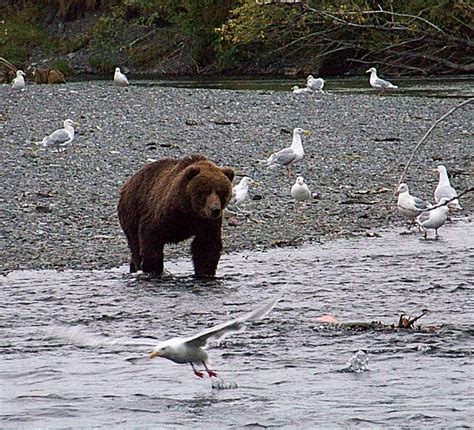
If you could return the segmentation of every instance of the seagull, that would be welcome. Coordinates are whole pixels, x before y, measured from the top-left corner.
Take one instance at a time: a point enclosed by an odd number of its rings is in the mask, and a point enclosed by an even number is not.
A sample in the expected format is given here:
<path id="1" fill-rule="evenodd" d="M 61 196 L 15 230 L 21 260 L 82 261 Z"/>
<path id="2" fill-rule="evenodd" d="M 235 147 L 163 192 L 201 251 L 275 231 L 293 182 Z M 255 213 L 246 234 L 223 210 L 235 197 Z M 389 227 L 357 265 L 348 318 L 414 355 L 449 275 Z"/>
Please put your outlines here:
<path id="1" fill-rule="evenodd" d="M 165 358 L 179 364 L 190 364 L 195 375 L 201 378 L 204 378 L 204 373 L 197 370 L 194 365 L 202 363 L 209 377 L 217 377 L 217 373 L 211 370 L 207 366 L 209 357 L 205 349 L 208 339 L 213 338 L 220 339 L 232 332 L 237 332 L 244 328 L 246 322 L 252 321 L 262 318 L 272 310 L 281 297 L 279 296 L 263 306 L 238 318 L 225 322 L 207 329 L 193 336 L 184 338 L 173 338 L 164 341 L 155 346 L 149 354 L 149 358 L 160 357 Z"/>
<path id="2" fill-rule="evenodd" d="M 292 174 L 291 169 L 291 165 L 295 162 L 300 161 L 304 157 L 304 153 L 301 136 L 302 134 L 309 135 L 309 131 L 305 130 L 301 128 L 295 128 L 293 131 L 293 138 L 291 146 L 281 150 L 278 152 L 273 154 L 267 159 L 267 163 L 269 167 L 280 166 L 286 167 L 289 177 Z"/>
<path id="3" fill-rule="evenodd" d="M 295 199 L 295 203 L 300 202 L 304 202 L 310 199 L 311 197 L 311 193 L 309 189 L 302 176 L 298 176 L 295 183 L 291 188 L 291 194 L 294 199 Z"/>
<path id="4" fill-rule="evenodd" d="M 311 75 L 308 75 L 306 85 L 310 90 L 318 92 L 323 92 L 323 88 L 325 83 L 325 80 L 321 78 L 315 78 Z"/>
<path id="5" fill-rule="evenodd" d="M 439 174 L 439 182 L 434 192 L 434 196 L 436 203 L 440 203 L 442 198 L 448 198 L 449 200 L 457 196 L 456 191 L 451 187 L 446 168 L 444 165 L 437 165 L 437 171 Z M 457 199 L 455 199 L 448 203 L 449 209 L 454 210 L 463 210 L 459 203 Z"/>
<path id="6" fill-rule="evenodd" d="M 26 75 L 22 70 L 17 70 L 16 75 L 16 76 L 12 81 L 12 88 L 15 89 L 24 89 L 26 84 L 24 78 Z"/>
<path id="7" fill-rule="evenodd" d="M 381 90 L 380 95 L 382 95 L 386 89 L 397 89 L 398 87 L 389 82 L 379 78 L 377 74 L 376 68 L 372 67 L 365 72 L 367 73 L 371 73 L 370 77 L 369 82 L 372 87 L 376 89 Z"/>
<path id="8" fill-rule="evenodd" d="M 121 86 L 125 86 L 129 85 L 129 82 L 126 76 L 122 73 L 121 72 L 119 67 L 116 67 L 114 77 L 114 81 L 116 85 Z"/>
<path id="9" fill-rule="evenodd" d="M 58 129 L 48 136 L 44 137 L 45 138 L 41 142 L 44 148 L 51 147 L 57 149 L 58 153 L 66 150 L 68 145 L 70 145 L 74 139 L 74 130 L 73 126 L 77 124 L 69 118 L 64 121 L 64 129 Z"/>
<path id="10" fill-rule="evenodd" d="M 254 180 L 249 177 L 245 176 L 240 180 L 239 184 L 235 185 L 232 190 L 232 201 L 237 208 L 240 204 L 244 202 L 248 195 L 249 185 L 254 183 Z"/>
<path id="11" fill-rule="evenodd" d="M 439 238 L 437 230 L 445 223 L 448 218 L 449 214 L 449 204 L 447 204 L 449 198 L 443 196 L 438 203 L 439 207 L 429 211 L 422 212 L 416 219 L 417 224 L 423 229 L 424 233 L 424 238 L 427 239 L 427 229 L 435 229 L 435 237 Z"/>
<path id="12" fill-rule="evenodd" d="M 294 86 L 291 88 L 293 93 L 298 94 L 304 94 L 311 93 L 312 91 L 311 89 L 307 87 L 303 88 L 299 88 L 298 86 Z"/>
<path id="13" fill-rule="evenodd" d="M 429 203 L 417 197 L 410 195 L 408 187 L 406 183 L 401 183 L 397 189 L 398 197 L 397 207 L 401 215 L 414 221 L 415 217 L 421 214 L 421 212 L 431 207 Z"/>

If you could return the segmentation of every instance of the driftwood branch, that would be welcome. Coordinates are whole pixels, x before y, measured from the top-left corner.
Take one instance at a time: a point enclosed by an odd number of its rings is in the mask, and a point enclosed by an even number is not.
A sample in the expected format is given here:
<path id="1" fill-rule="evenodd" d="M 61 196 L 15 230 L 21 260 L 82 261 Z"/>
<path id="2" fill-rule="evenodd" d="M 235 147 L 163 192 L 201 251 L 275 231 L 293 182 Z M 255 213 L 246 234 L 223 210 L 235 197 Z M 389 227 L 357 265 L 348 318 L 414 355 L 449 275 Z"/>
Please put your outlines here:
<path id="1" fill-rule="evenodd" d="M 4 58 L 2 57 L 0 57 L 0 63 L 1 63 L 5 66 L 10 69 L 14 72 L 18 71 L 17 70 L 17 68 L 15 67 L 8 61 Z"/>
<path id="2" fill-rule="evenodd" d="M 451 198 L 443 203 L 439 203 L 428 208 L 428 209 L 421 211 L 424 212 L 429 212 L 440 207 L 447 205 L 451 202 L 458 199 L 462 196 L 468 193 L 473 192 L 474 192 L 474 187 L 471 187 L 459 193 L 455 196 Z"/>
<path id="3" fill-rule="evenodd" d="M 423 143 L 439 123 L 442 121 L 458 109 L 473 102 L 474 98 L 470 98 L 457 105 L 451 109 L 433 123 L 433 124 L 418 143 L 415 147 L 410 158 L 407 163 L 397 184 L 394 191 L 388 204 L 390 205 L 393 200 L 394 196 L 396 195 L 396 191 L 401 183 L 402 183 L 406 173 L 409 167 L 415 156 L 417 151 Z"/>

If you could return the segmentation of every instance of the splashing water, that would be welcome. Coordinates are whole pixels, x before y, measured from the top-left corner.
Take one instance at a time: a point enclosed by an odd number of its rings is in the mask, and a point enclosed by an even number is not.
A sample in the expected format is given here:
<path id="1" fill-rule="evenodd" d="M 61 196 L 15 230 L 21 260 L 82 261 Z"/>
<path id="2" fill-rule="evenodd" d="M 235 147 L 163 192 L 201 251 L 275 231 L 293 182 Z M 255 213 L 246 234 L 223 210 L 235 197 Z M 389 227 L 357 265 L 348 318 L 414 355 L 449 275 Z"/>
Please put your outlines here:
<path id="1" fill-rule="evenodd" d="M 368 354 L 361 350 L 359 350 L 347 361 L 347 367 L 343 370 L 346 372 L 362 373 L 361 372 L 369 370 L 368 367 L 369 359 Z"/>
<path id="2" fill-rule="evenodd" d="M 228 381 L 221 379 L 223 378 L 218 377 L 218 378 L 212 380 L 212 388 L 215 389 L 219 390 L 232 389 L 238 388 L 237 382 L 233 381 Z"/>

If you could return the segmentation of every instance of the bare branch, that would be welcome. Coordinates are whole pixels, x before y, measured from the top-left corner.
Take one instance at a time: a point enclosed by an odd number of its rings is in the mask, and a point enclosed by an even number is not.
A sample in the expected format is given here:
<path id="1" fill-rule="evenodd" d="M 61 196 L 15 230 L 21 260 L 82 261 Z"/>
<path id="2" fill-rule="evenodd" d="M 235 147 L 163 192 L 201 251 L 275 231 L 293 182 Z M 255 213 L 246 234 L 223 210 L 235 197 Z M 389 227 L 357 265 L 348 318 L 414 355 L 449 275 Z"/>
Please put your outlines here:
<path id="1" fill-rule="evenodd" d="M 453 197 L 443 203 L 439 203 L 428 208 L 422 211 L 423 212 L 428 212 L 438 208 L 444 206 L 448 205 L 451 201 L 457 200 L 462 196 L 468 193 L 473 192 L 474 192 L 474 187 L 470 187 L 470 188 L 464 190 L 460 193 Z"/>

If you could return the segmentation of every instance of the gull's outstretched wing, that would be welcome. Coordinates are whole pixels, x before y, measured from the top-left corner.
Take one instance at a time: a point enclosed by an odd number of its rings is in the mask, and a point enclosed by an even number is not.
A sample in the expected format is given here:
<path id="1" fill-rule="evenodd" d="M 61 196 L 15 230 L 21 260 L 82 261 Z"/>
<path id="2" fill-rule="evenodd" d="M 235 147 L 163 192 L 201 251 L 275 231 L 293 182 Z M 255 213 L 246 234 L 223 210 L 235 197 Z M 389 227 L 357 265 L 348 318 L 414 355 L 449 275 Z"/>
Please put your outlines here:
<path id="1" fill-rule="evenodd" d="M 185 339 L 186 344 L 196 347 L 202 347 L 206 346 L 207 340 L 212 337 L 217 339 L 222 338 L 231 332 L 236 332 L 242 330 L 246 322 L 260 319 L 270 312 L 276 304 L 281 299 L 280 295 L 265 305 L 253 311 L 233 320 L 222 323 L 212 327 L 189 338 Z"/>

